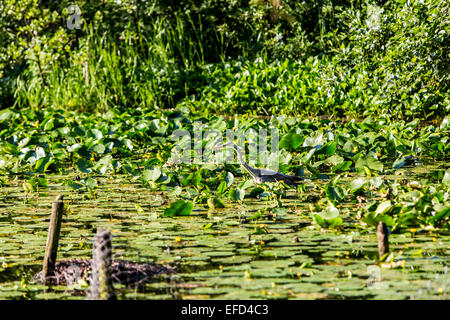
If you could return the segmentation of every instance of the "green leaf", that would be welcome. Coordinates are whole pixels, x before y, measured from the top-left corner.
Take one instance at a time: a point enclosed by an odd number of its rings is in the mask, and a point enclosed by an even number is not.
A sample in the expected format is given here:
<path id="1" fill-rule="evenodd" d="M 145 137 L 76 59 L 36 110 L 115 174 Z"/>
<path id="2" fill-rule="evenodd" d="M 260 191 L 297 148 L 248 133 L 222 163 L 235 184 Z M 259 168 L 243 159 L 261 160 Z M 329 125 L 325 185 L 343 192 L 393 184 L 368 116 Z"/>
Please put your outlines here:
<path id="1" fill-rule="evenodd" d="M 146 182 L 152 181 L 156 181 L 161 175 L 161 170 L 159 167 L 155 167 L 151 169 L 147 169 L 142 172 L 142 179 Z"/>
<path id="2" fill-rule="evenodd" d="M 94 171 L 95 170 L 101 174 L 104 174 L 109 171 L 113 171 L 121 167 L 121 164 L 110 155 L 106 155 L 100 159 L 94 167 Z"/>
<path id="3" fill-rule="evenodd" d="M 212 209 L 217 208 L 225 208 L 225 205 L 222 200 L 216 197 L 212 197 L 214 198 L 209 198 L 207 201 L 208 207 Z"/>
<path id="4" fill-rule="evenodd" d="M 257 187 L 253 188 L 250 192 L 249 197 L 251 198 L 255 198 L 261 194 L 265 191 L 262 187 Z"/>
<path id="5" fill-rule="evenodd" d="M 222 181 L 219 185 L 216 191 L 217 194 L 220 195 L 224 194 L 226 192 L 227 188 L 227 183 L 224 181 Z"/>
<path id="6" fill-rule="evenodd" d="M 308 137 L 306 138 L 303 144 L 304 147 L 315 147 L 323 145 L 324 141 L 323 134 L 323 132 L 319 131 L 317 131 L 313 133 Z"/>
<path id="7" fill-rule="evenodd" d="M 229 191 L 229 198 L 233 201 L 241 201 L 244 199 L 245 195 L 245 190 L 241 189 L 234 188 Z"/>
<path id="8" fill-rule="evenodd" d="M 282 149 L 290 150 L 294 150 L 301 146 L 303 143 L 305 139 L 304 137 L 298 134 L 294 133 L 289 133 L 285 135 L 284 135 L 280 141 L 279 144 L 279 148 Z"/>
<path id="9" fill-rule="evenodd" d="M 227 172 L 227 174 L 225 178 L 226 186 L 229 187 L 231 186 L 234 180 L 234 176 L 231 172 Z"/>
<path id="10" fill-rule="evenodd" d="M 329 200 L 333 203 L 339 202 L 343 200 L 345 196 L 345 193 L 343 188 L 339 186 L 336 185 L 340 177 L 339 175 L 338 175 L 326 185 L 325 190 L 326 195 Z"/>
<path id="11" fill-rule="evenodd" d="M 368 156 L 366 157 L 360 157 L 356 162 L 355 167 L 356 171 L 360 174 L 368 174 L 367 169 L 365 168 L 371 169 L 369 170 L 382 171 L 383 169 L 383 164 L 378 160 L 372 157 Z"/>
<path id="12" fill-rule="evenodd" d="M 191 213 L 194 207 L 193 202 L 190 201 L 178 200 L 174 202 L 169 206 L 169 207 L 164 210 L 164 217 L 183 216 L 189 216 Z"/>
<path id="13" fill-rule="evenodd" d="M 375 212 L 375 216 L 380 215 L 384 215 L 388 213 L 392 210 L 393 206 L 390 200 L 386 200 L 386 201 L 381 202 L 378 206 Z"/>
<path id="14" fill-rule="evenodd" d="M 0 121 L 8 121 L 16 115 L 16 113 L 15 113 L 9 109 L 2 109 L 4 110 L 0 110 Z"/>
<path id="15" fill-rule="evenodd" d="M 43 173 L 45 173 L 48 168 L 54 161 L 51 156 L 47 156 L 45 157 L 40 159 L 36 161 L 35 168 L 36 172 Z"/>
<path id="16" fill-rule="evenodd" d="M 404 155 L 403 157 L 401 157 L 396 160 L 395 161 L 392 166 L 394 169 L 398 169 L 404 166 L 406 162 Z"/>
<path id="17" fill-rule="evenodd" d="M 366 179 L 362 178 L 357 178 L 359 179 L 354 179 L 350 182 L 349 187 L 350 187 L 350 191 L 354 193 L 362 188 L 367 183 Z"/>
<path id="18" fill-rule="evenodd" d="M 161 168 L 157 166 L 152 169 L 151 170 L 147 169 L 143 171 L 142 175 L 142 179 L 146 182 L 159 180 L 158 179 L 162 173 Z"/>
<path id="19" fill-rule="evenodd" d="M 450 187 L 450 168 L 448 169 L 447 169 L 442 180 L 442 183 L 449 187 Z"/>
<path id="20" fill-rule="evenodd" d="M 99 144 L 94 145 L 90 150 L 99 154 L 103 154 L 104 153 L 106 148 L 105 147 L 103 144 L 99 143 Z"/>
<path id="21" fill-rule="evenodd" d="M 331 156 L 325 160 L 328 164 L 330 164 L 334 166 L 336 166 L 343 163 L 344 162 L 344 158 L 336 154 Z"/>
<path id="22" fill-rule="evenodd" d="M 90 177 L 89 177 L 83 181 L 85 182 L 84 183 L 88 189 L 93 190 L 97 185 L 97 181 L 94 179 Z"/>
<path id="23" fill-rule="evenodd" d="M 92 171 L 92 163 L 85 159 L 82 158 L 78 159 L 76 163 L 75 163 L 77 167 L 80 171 L 80 172 L 85 173 L 91 173 Z"/>
<path id="24" fill-rule="evenodd" d="M 77 183 L 72 180 L 70 180 L 67 182 L 67 186 L 75 190 L 78 190 L 83 188 L 84 186 L 81 184 Z"/>
<path id="25" fill-rule="evenodd" d="M 337 164 L 332 168 L 332 172 L 343 172 L 348 170 L 351 166 L 352 165 L 352 161 L 342 161 L 342 162 Z"/>
<path id="26" fill-rule="evenodd" d="M 142 214 L 146 212 L 145 211 L 140 205 L 136 204 L 135 203 L 135 207 L 138 214 Z"/>
<path id="27" fill-rule="evenodd" d="M 326 223 L 325 219 L 324 219 L 318 214 L 314 214 L 313 217 L 314 221 L 320 226 L 324 228 L 327 227 L 327 223 Z"/>
<path id="28" fill-rule="evenodd" d="M 321 154 L 332 155 L 336 152 L 337 146 L 336 142 L 335 141 L 331 141 L 327 143 L 315 152 L 317 153 L 315 154 Z"/>
<path id="29" fill-rule="evenodd" d="M 326 220 L 333 219 L 339 216 L 339 210 L 335 207 L 331 201 L 329 201 L 328 204 L 327 208 L 323 211 L 320 214 L 321 217 Z"/>

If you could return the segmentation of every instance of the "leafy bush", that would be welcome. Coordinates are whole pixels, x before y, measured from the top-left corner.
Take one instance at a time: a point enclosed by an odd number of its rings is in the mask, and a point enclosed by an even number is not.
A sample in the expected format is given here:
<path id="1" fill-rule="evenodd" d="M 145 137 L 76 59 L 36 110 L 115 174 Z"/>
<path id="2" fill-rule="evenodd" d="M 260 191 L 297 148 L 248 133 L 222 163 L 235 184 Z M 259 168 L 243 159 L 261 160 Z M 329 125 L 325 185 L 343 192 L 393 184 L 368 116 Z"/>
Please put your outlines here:
<path id="1" fill-rule="evenodd" d="M 251 111 L 258 114 L 283 113 L 351 115 L 374 114 L 390 114 L 396 117 L 442 117 L 449 112 L 448 18 L 449 6 L 446 1 L 430 0 L 419 2 L 396 0 L 386 2 L 374 1 L 359 2 L 339 0 L 301 2 L 290 0 L 180 1 L 154 1 L 150 3 L 131 0 L 97 2 L 77 1 L 81 14 L 81 29 L 71 29 L 67 27 L 75 12 L 69 10 L 72 1 L 49 2 L 5 0 L 0 5 L 0 27 L 5 31 L 0 36 L 0 104 L 4 107 L 40 107 L 51 106 L 84 111 L 105 111 L 117 105 L 129 107 L 168 108 L 187 104 L 194 110 L 218 111 L 228 113 Z"/>

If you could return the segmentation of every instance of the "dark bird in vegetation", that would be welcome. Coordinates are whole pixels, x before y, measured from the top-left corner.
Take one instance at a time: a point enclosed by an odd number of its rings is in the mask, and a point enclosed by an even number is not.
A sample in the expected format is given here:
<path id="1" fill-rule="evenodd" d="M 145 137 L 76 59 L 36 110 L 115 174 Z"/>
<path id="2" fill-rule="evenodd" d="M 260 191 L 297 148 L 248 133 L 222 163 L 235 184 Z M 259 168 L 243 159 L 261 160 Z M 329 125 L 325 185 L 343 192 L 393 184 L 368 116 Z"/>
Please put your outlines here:
<path id="1" fill-rule="evenodd" d="M 272 182 L 283 181 L 287 184 L 291 185 L 295 185 L 301 182 L 302 178 L 294 176 L 284 174 L 273 170 L 267 169 L 263 169 L 253 168 L 246 163 L 242 157 L 242 153 L 239 147 L 235 143 L 231 142 L 227 142 L 227 143 L 214 147 L 214 149 L 221 149 L 231 147 L 237 152 L 238 158 L 241 164 L 252 177 L 256 184 L 257 183 Z"/>

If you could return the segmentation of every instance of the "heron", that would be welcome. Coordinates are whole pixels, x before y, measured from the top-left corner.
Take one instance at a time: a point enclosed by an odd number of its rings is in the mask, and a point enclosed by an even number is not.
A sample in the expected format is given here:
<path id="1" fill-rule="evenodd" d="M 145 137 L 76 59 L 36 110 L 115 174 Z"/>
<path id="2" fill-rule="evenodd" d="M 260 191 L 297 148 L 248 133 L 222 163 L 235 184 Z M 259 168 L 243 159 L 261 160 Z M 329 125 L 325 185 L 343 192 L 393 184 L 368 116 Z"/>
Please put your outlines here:
<path id="1" fill-rule="evenodd" d="M 267 169 L 263 169 L 253 168 L 246 163 L 242 157 L 242 153 L 239 147 L 233 142 L 227 142 L 227 143 L 220 145 L 214 147 L 214 149 L 222 149 L 232 147 L 237 153 L 238 159 L 241 164 L 252 177 L 255 183 L 273 182 L 282 181 L 290 185 L 295 185 L 301 182 L 302 178 L 294 176 L 284 174 L 273 170 Z"/>

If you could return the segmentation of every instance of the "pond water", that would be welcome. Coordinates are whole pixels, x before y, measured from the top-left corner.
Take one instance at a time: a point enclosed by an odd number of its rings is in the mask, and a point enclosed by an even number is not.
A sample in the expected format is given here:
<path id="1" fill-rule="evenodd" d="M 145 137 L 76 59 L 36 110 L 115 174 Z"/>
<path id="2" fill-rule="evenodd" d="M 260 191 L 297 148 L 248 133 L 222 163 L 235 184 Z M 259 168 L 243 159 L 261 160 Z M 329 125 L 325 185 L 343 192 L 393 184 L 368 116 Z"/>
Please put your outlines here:
<path id="1" fill-rule="evenodd" d="M 344 226 L 338 230 L 322 229 L 313 223 L 309 211 L 309 205 L 314 203 L 315 185 L 321 181 L 306 180 L 307 189 L 301 197 L 292 189 L 281 200 L 283 210 L 271 210 L 272 214 L 253 219 L 260 209 L 275 207 L 276 202 L 247 198 L 241 203 L 226 202 L 226 209 L 211 209 L 197 204 L 191 216 L 168 218 L 162 217 L 162 212 L 172 200 L 164 193 L 156 193 L 121 175 L 99 176 L 95 177 L 99 183 L 94 193 L 75 191 L 67 187 L 65 180 L 73 178 L 74 174 L 47 176 L 48 186 L 27 195 L 22 186 L 24 179 L 5 177 L 0 197 L 0 299 L 85 299 L 87 284 L 82 281 L 74 284 L 48 287 L 34 282 L 32 278 L 41 269 L 52 202 L 60 194 L 64 195 L 66 212 L 62 221 L 58 260 L 77 258 L 90 258 L 92 253 L 92 240 L 98 226 L 111 230 L 113 237 L 113 258 L 139 262 L 149 262 L 176 267 L 177 273 L 155 277 L 151 282 L 137 286 L 114 285 L 119 299 L 449 299 L 449 272 L 450 236 L 442 231 L 424 228 L 410 229 L 390 235 L 390 249 L 394 254 L 394 260 L 379 264 L 375 229 L 364 227 L 355 217 L 358 210 L 358 203 L 342 203 Z M 412 179 L 411 169 L 405 168 L 406 175 L 401 178 Z M 423 168 L 414 175 L 424 175 Z M 394 178 L 389 176 L 381 176 L 384 180 Z"/>

